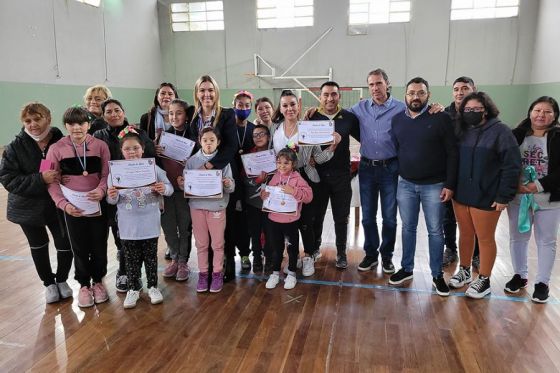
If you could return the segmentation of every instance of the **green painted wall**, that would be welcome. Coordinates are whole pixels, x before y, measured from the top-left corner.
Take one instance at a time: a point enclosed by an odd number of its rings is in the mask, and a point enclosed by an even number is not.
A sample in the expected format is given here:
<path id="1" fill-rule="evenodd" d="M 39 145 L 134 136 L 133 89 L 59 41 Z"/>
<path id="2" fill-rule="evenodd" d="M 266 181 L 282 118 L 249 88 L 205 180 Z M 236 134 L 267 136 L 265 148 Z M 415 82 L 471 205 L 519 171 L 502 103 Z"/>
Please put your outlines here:
<path id="1" fill-rule="evenodd" d="M 50 108 L 53 116 L 53 125 L 61 127 L 61 118 L 65 109 L 76 104 L 82 104 L 82 98 L 87 86 L 75 86 L 43 84 L 0 82 L 0 118 L 2 125 L 0 129 L 0 146 L 9 143 L 20 128 L 19 113 L 21 106 L 30 101 L 40 101 Z M 501 112 L 500 116 L 502 120 L 510 126 L 514 126 L 525 116 L 529 103 L 539 96 L 548 95 L 560 99 L 560 83 L 548 83 L 546 84 L 520 85 L 478 86 L 479 90 L 486 91 L 495 101 Z M 126 88 L 110 87 L 114 97 L 121 100 L 125 108 L 127 116 L 130 122 L 137 123 L 141 115 L 149 109 L 153 100 L 155 89 Z M 431 102 L 439 102 L 446 106 L 451 102 L 451 87 L 436 86 L 431 88 L 432 96 Z M 235 89 L 225 89 L 221 92 L 221 104 L 226 107 L 231 107 L 233 95 L 239 90 Z M 276 92 L 271 89 L 254 89 L 250 91 L 257 97 L 267 96 L 274 100 Z M 193 103 L 192 89 L 179 89 L 179 95 L 190 103 Z M 393 95 L 401 100 L 404 95 L 404 87 L 393 87 Z M 314 104 L 313 98 L 306 97 L 304 101 L 304 106 L 310 106 Z M 369 95 L 364 87 L 364 95 Z M 349 95 L 354 93 L 347 92 L 343 94 Z"/>

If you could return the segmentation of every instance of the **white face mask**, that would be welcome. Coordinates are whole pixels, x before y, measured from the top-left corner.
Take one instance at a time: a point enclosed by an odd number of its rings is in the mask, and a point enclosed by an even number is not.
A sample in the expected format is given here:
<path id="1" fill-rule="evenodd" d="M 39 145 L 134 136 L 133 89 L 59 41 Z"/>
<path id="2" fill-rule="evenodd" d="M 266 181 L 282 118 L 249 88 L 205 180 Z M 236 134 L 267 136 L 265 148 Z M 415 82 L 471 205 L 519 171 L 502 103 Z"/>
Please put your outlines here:
<path id="1" fill-rule="evenodd" d="M 24 130 L 26 133 L 28 135 L 34 140 L 37 142 L 41 141 L 47 137 L 50 132 L 51 127 L 49 126 L 47 126 L 44 132 L 39 135 L 34 135 L 31 133 L 25 128 L 24 129 Z"/>

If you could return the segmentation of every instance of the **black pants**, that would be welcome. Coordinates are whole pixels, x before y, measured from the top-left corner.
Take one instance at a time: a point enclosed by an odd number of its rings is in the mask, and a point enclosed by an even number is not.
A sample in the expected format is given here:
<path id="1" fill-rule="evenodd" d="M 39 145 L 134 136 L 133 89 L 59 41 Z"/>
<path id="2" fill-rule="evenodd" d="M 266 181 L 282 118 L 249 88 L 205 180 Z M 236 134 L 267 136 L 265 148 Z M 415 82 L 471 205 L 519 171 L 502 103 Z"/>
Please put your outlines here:
<path id="1" fill-rule="evenodd" d="M 66 282 L 72 263 L 72 254 L 61 210 L 56 210 L 45 214 L 46 226 L 34 226 L 24 224 L 20 225 L 28 241 L 31 251 L 32 258 L 37 272 L 44 285 L 47 286 L 57 283 Z M 53 273 L 50 261 L 49 252 L 49 238 L 47 232 L 47 227 L 52 235 L 57 253 L 57 269 L 56 274 Z"/>
<path id="2" fill-rule="evenodd" d="M 262 258 L 263 252 L 266 259 L 271 258 L 269 245 L 266 236 L 266 225 L 268 220 L 266 211 L 265 213 L 260 209 L 250 205 L 246 205 L 248 221 L 248 229 L 251 240 L 251 246 L 254 258 Z M 261 239 L 263 234 L 265 235 L 264 248 Z"/>
<path id="3" fill-rule="evenodd" d="M 456 236 L 457 224 L 454 212 L 452 201 L 449 201 L 444 204 L 445 213 L 444 211 L 443 229 L 445 241 L 445 246 L 449 249 L 456 252 L 457 251 Z M 475 236 L 475 248 L 472 256 L 479 256 L 479 249 L 478 240 Z"/>
<path id="4" fill-rule="evenodd" d="M 300 219 L 298 224 L 301 235 L 304 248 L 304 252 L 308 255 L 311 255 L 320 248 L 317 244 L 317 236 L 314 230 L 317 211 L 317 202 L 315 196 L 318 193 L 319 183 L 315 183 L 310 180 L 305 173 L 304 170 L 300 170 L 300 173 L 312 189 L 313 194 L 313 198 L 311 202 L 302 206 Z"/>
<path id="5" fill-rule="evenodd" d="M 273 271 L 280 271 L 282 262 L 285 242 L 287 242 L 287 248 L 289 259 L 288 269 L 294 273 L 297 269 L 297 261 L 299 254 L 299 242 L 298 221 L 290 223 L 279 223 L 272 221 L 269 219 L 267 223 L 267 234 L 266 236 L 271 248 L 273 267 Z"/>
<path id="6" fill-rule="evenodd" d="M 321 175 L 321 181 L 314 192 L 314 199 L 316 202 L 316 213 L 314 225 L 314 230 L 316 242 L 316 249 L 320 249 L 324 220 L 328 205 L 330 199 L 334 223 L 336 246 L 338 255 L 345 255 L 346 251 L 347 241 L 348 224 L 352 194 L 351 185 L 351 177 L 349 171 L 345 173 L 331 173 Z"/>
<path id="7" fill-rule="evenodd" d="M 225 241 L 224 252 L 226 258 L 235 258 L 235 248 L 238 248 L 240 256 L 248 256 L 250 253 L 250 240 L 247 221 L 248 220 L 246 208 L 245 204 L 240 200 L 235 200 L 231 195 L 226 211 L 226 226 L 224 236 Z M 235 207 L 241 205 L 241 211 L 238 211 Z"/>
<path id="8" fill-rule="evenodd" d="M 100 282 L 107 272 L 107 250 L 108 228 L 106 216 L 86 217 L 74 217 L 65 213 L 64 215 L 66 223 L 71 246 L 74 257 L 75 274 L 75 278 L 80 284 L 80 286 L 90 286 L 92 281 L 95 283 Z"/>
<path id="9" fill-rule="evenodd" d="M 103 214 L 107 215 L 107 223 L 112 233 L 117 251 L 119 262 L 119 267 L 116 275 L 124 275 L 126 272 L 126 261 L 120 238 L 117 219 L 117 208 L 115 205 L 111 205 L 105 202 L 101 202 Z"/>
<path id="10" fill-rule="evenodd" d="M 141 240 L 121 240 L 123 250 L 126 260 L 126 273 L 128 280 L 129 290 L 141 290 L 141 269 L 144 262 L 148 289 L 152 287 L 157 287 L 157 272 L 158 268 L 157 261 L 157 251 L 158 237 L 154 238 Z"/>

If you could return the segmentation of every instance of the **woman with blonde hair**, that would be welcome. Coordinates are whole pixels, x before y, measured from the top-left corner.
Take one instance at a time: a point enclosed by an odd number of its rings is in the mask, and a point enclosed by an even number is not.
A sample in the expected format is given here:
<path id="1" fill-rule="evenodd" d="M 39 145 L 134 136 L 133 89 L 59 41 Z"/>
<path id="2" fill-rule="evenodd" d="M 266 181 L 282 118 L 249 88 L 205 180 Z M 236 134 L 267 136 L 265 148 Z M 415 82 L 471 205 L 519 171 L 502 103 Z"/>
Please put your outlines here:
<path id="1" fill-rule="evenodd" d="M 106 123 L 102 120 L 103 113 L 101 108 L 101 104 L 106 100 L 112 97 L 111 91 L 105 85 L 100 84 L 89 87 L 83 97 L 86 110 L 90 113 L 90 119 L 91 125 L 88 133 L 92 135 L 95 131 L 106 128 Z"/>

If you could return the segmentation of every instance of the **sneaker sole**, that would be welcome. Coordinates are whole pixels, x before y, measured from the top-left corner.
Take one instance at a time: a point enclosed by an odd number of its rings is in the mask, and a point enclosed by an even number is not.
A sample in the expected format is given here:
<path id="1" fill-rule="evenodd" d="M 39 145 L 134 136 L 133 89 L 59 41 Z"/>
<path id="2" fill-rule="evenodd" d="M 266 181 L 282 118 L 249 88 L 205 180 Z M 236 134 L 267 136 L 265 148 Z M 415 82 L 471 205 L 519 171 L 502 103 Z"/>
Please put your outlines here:
<path id="1" fill-rule="evenodd" d="M 435 290 L 437 294 L 438 295 L 444 297 L 446 297 L 450 295 L 450 294 L 449 290 L 448 292 L 442 292 L 438 290 L 436 285 L 432 283 L 432 286 Z"/>
<path id="2" fill-rule="evenodd" d="M 409 281 L 413 279 L 413 275 L 409 275 L 411 276 L 407 276 L 407 277 L 397 281 L 392 281 L 394 280 L 389 279 L 389 284 L 394 285 L 399 285 L 405 282 Z"/>
<path id="3" fill-rule="evenodd" d="M 509 287 L 504 287 L 504 291 L 512 294 L 515 294 L 520 292 L 520 290 L 527 288 L 527 285 L 523 286 L 516 290 L 512 289 L 507 288 Z"/>
<path id="4" fill-rule="evenodd" d="M 313 275 L 314 275 L 315 271 L 311 271 L 313 272 L 302 272 L 302 275 L 305 277 L 309 277 Z"/>
<path id="5" fill-rule="evenodd" d="M 364 267 L 358 266 L 358 271 L 365 271 L 363 272 L 371 270 L 378 265 L 378 262 L 374 262 L 373 264 L 368 267 Z"/>
<path id="6" fill-rule="evenodd" d="M 340 270 L 344 269 L 347 269 L 348 265 L 343 265 L 335 264 L 335 267 L 338 269 L 342 269 Z"/>
<path id="7" fill-rule="evenodd" d="M 209 292 L 212 293 L 216 293 L 221 292 L 223 288 L 221 288 L 217 290 L 210 289 Z"/>
<path id="8" fill-rule="evenodd" d="M 175 280 L 180 282 L 185 281 L 187 281 L 189 278 L 189 276 L 183 278 L 181 277 L 176 277 Z"/>
<path id="9" fill-rule="evenodd" d="M 208 291 L 209 289 L 207 288 L 205 289 L 196 289 L 197 293 L 203 293 Z"/>
<path id="10" fill-rule="evenodd" d="M 452 288 L 457 289 L 461 288 L 471 283 L 472 281 L 472 277 L 471 279 L 463 281 L 463 282 L 455 284 L 450 281 L 448 284 L 448 286 Z"/>
<path id="11" fill-rule="evenodd" d="M 107 298 L 100 300 L 95 300 L 94 298 L 94 303 L 96 304 L 100 304 L 108 301 L 109 299 L 108 295 Z"/>
<path id="12" fill-rule="evenodd" d="M 162 274 L 162 277 L 167 278 L 172 278 L 176 277 L 176 273 L 174 274 Z"/>
<path id="13" fill-rule="evenodd" d="M 536 303 L 543 304 L 548 302 L 548 298 L 544 300 L 543 300 L 536 298 L 532 297 L 531 300 Z"/>
<path id="14" fill-rule="evenodd" d="M 481 299 L 490 294 L 491 294 L 491 289 L 488 289 L 482 293 L 470 293 L 466 292 L 465 295 L 470 298 L 477 299 Z"/>
<path id="15" fill-rule="evenodd" d="M 383 273 L 388 274 L 393 274 L 397 271 L 394 270 L 396 269 L 388 270 L 384 268 L 382 269 Z"/>
<path id="16" fill-rule="evenodd" d="M 157 300 L 150 300 L 150 301 L 152 305 L 159 304 L 163 302 L 163 299 L 159 299 Z"/>
<path id="17" fill-rule="evenodd" d="M 127 293 L 128 290 L 126 289 L 120 289 L 116 287 L 116 291 L 120 293 Z"/>
<path id="18" fill-rule="evenodd" d="M 126 309 L 131 309 L 136 307 L 136 304 L 132 304 L 134 305 L 123 305 L 123 308 Z"/>
<path id="19" fill-rule="evenodd" d="M 78 306 L 82 308 L 86 308 L 91 307 L 96 303 L 92 302 L 91 304 L 84 304 L 86 305 L 78 303 Z"/>

